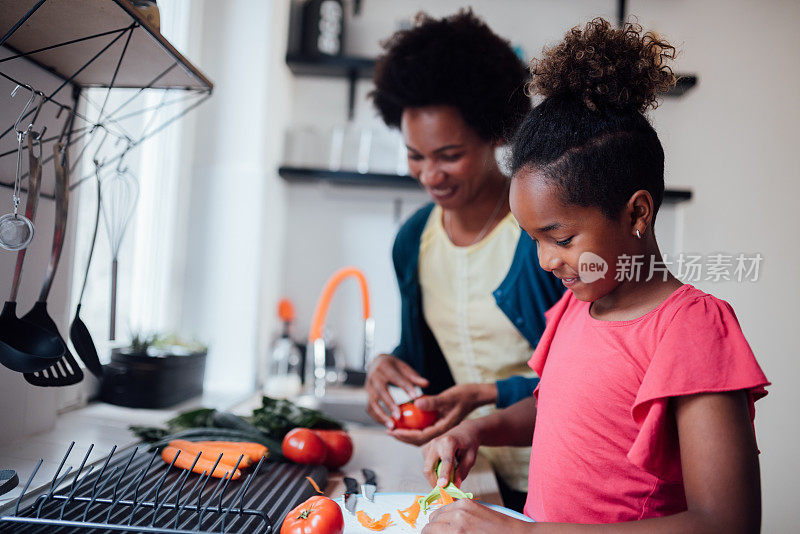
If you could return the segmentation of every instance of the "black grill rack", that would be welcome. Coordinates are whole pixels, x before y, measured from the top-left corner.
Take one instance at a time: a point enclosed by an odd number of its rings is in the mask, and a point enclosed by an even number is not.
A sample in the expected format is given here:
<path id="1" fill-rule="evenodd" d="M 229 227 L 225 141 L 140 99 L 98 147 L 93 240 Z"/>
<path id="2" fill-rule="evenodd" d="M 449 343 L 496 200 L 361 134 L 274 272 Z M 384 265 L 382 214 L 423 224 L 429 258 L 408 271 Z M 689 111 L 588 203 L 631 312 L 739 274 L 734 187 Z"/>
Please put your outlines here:
<path id="1" fill-rule="evenodd" d="M 43 460 L 38 463 L 13 507 L 12 513 L 0 518 L 0 532 L 29 532 L 151 532 L 175 534 L 192 533 L 275 533 L 275 528 L 291 508 L 314 492 L 305 476 L 310 476 L 316 483 L 325 485 L 328 471 L 321 467 L 270 462 L 262 458 L 248 475 L 237 480 L 227 477 L 212 481 L 208 474 L 199 475 L 174 467 L 177 455 L 169 466 L 162 461 L 158 448 L 147 454 L 136 447 L 128 454 L 114 456 L 117 448 L 113 447 L 98 470 L 96 465 L 85 467 L 94 445 L 88 449 L 75 474 L 70 466 L 61 474 L 74 446 L 74 442 L 68 449 L 49 485 L 29 504 L 21 505 L 33 497 L 26 494 Z"/>

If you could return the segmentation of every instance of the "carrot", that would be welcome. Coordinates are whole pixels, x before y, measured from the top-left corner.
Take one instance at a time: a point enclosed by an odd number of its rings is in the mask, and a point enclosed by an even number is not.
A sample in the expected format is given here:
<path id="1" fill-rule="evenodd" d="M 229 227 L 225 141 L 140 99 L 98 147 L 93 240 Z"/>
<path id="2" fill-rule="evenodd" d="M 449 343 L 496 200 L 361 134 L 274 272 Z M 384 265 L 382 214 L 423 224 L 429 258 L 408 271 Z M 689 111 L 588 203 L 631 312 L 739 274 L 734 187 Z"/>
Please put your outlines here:
<path id="1" fill-rule="evenodd" d="M 199 441 L 198 444 L 237 451 L 241 454 L 245 454 L 249 456 L 252 461 L 257 461 L 263 457 L 269 457 L 269 451 L 267 447 L 259 443 L 247 442 L 215 441 Z"/>
<path id="2" fill-rule="evenodd" d="M 439 489 L 441 497 L 442 504 L 445 505 L 449 504 L 454 502 L 454 498 L 448 493 L 446 492 L 444 488 L 440 486 Z"/>
<path id="3" fill-rule="evenodd" d="M 248 455 L 244 455 L 239 463 L 239 459 L 242 453 L 233 451 L 229 449 L 223 449 L 205 445 L 185 440 L 171 440 L 168 445 L 176 448 L 193 457 L 201 452 L 204 459 L 215 461 L 222 454 L 221 463 L 234 467 L 247 468 L 253 463 Z"/>
<path id="4" fill-rule="evenodd" d="M 318 494 L 324 494 L 324 493 L 320 488 L 316 481 L 311 477 L 307 476 L 305 477 Z"/>
<path id="5" fill-rule="evenodd" d="M 359 522 L 365 527 L 374 531 L 380 531 L 394 524 L 390 519 L 390 514 L 388 513 L 384 514 L 380 520 L 374 520 L 363 511 L 358 511 L 356 515 Z"/>
<path id="6" fill-rule="evenodd" d="M 187 470 L 192 469 L 192 472 L 199 474 L 206 474 L 210 473 L 212 477 L 219 478 L 225 478 L 233 468 L 221 462 L 213 470 L 216 460 L 205 459 L 202 455 L 195 464 L 196 453 L 194 456 L 186 453 L 175 447 L 167 446 L 162 450 L 161 455 L 163 461 L 170 464 L 175 460 L 174 465 L 179 468 Z M 235 480 L 241 477 L 241 470 L 236 469 L 230 477 Z M 177 454 L 177 459 L 174 459 Z M 194 463 L 194 468 L 191 467 Z"/>
<path id="7" fill-rule="evenodd" d="M 397 509 L 398 513 L 403 520 L 409 524 L 412 528 L 416 528 L 416 520 L 417 520 L 421 510 L 419 499 L 424 497 L 417 495 L 415 498 L 414 503 L 409 507 L 403 510 Z"/>

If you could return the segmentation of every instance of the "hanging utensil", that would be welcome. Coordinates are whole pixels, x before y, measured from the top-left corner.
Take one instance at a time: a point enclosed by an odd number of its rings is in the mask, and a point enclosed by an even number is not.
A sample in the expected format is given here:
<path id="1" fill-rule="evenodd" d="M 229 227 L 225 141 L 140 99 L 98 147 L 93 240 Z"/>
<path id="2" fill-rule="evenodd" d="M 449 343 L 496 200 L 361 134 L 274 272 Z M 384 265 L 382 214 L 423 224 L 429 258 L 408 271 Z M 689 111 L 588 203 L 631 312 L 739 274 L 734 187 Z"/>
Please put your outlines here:
<path id="1" fill-rule="evenodd" d="M 80 313 L 82 302 L 86 287 L 98 230 L 101 206 L 101 189 L 98 168 L 97 173 L 97 204 L 94 227 L 85 271 L 84 275 L 84 279 L 76 310 L 75 316 L 70 329 L 70 338 L 77 354 L 87 366 L 87 368 L 97 376 L 102 376 L 102 368 L 99 361 L 98 353 L 90 333 L 87 327 L 80 317 Z"/>
<path id="2" fill-rule="evenodd" d="M 67 223 L 69 194 L 68 183 L 68 154 L 64 144 L 59 142 L 54 144 L 54 150 L 56 213 L 51 255 L 44 281 L 38 300 L 33 307 L 22 319 L 58 336 L 60 341 L 66 346 L 54 321 L 47 311 L 47 300 L 61 255 Z M 43 387 L 54 387 L 71 385 L 80 382 L 83 378 L 83 373 L 67 347 L 63 356 L 47 368 L 35 373 L 25 373 L 24 378 L 33 385 Z M 90 371 L 98 376 L 102 376 L 102 367 L 98 361 L 85 362 Z"/>
<path id="3" fill-rule="evenodd" d="M 31 243 L 34 233 L 33 223 L 27 216 L 18 214 L 21 188 L 21 165 L 24 139 L 32 130 L 33 120 L 26 130 L 21 130 L 19 126 L 37 94 L 30 86 L 25 87 L 31 91 L 31 95 L 15 124 L 14 129 L 17 135 L 18 146 L 16 172 L 12 197 L 13 201 L 13 213 L 6 214 L 0 217 L 0 247 L 12 251 L 16 251 L 24 249 Z M 14 97 L 19 89 L 19 84 L 10 95 Z M 38 110 L 41 106 L 41 99 L 35 115 L 38 115 Z"/>
<path id="4" fill-rule="evenodd" d="M 16 317 L 16 302 L 26 250 L 22 249 L 18 252 L 10 296 L 0 315 L 0 362 L 13 370 L 20 372 L 35 372 L 46 368 L 65 353 L 66 348 L 59 336 L 30 323 L 24 321 Z M 28 140 L 29 166 L 28 193 L 26 203 L 25 217 L 32 221 L 35 217 L 41 180 L 41 146 L 39 134 L 29 130 Z M 38 145 L 39 150 L 37 156 L 34 143 Z"/>
<path id="5" fill-rule="evenodd" d="M 136 178 L 128 172 L 127 168 L 122 168 L 122 160 L 131 147 L 131 144 L 121 156 L 115 173 L 104 180 L 101 206 L 112 253 L 111 294 L 109 340 L 115 340 L 117 289 L 118 254 L 127 226 L 137 204 L 139 188 Z"/>
<path id="6" fill-rule="evenodd" d="M 97 200 L 94 226 L 81 290 L 74 319 L 70 329 L 70 338 L 77 354 L 90 370 L 96 366 L 95 362 L 99 363 L 98 353 L 89 330 L 80 317 L 81 304 L 86 288 L 98 230 L 101 210 L 101 193 L 100 170 L 102 164 L 97 158 L 103 143 L 107 137 L 108 132 L 106 130 L 94 158 L 95 172 L 97 188 Z"/>

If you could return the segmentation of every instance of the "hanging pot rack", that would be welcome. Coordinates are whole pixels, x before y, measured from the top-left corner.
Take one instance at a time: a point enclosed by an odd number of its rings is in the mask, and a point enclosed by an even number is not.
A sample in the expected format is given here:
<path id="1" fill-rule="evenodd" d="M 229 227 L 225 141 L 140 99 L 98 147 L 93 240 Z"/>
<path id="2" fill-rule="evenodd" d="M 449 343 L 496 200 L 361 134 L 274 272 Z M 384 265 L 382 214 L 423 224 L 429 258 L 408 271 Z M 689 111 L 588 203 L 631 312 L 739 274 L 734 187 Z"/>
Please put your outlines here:
<path id="1" fill-rule="evenodd" d="M 106 160 L 106 164 L 116 163 L 130 150 L 151 138 L 207 100 L 212 95 L 213 83 L 182 55 L 126 0 L 0 0 L 0 44 L 10 55 L 0 55 L 0 78 L 33 91 L 32 85 L 3 70 L 4 64 L 10 65 L 17 61 L 33 63 L 61 81 L 57 88 L 44 94 L 45 106 L 55 108 L 58 120 L 66 112 L 64 125 L 69 147 L 83 142 L 82 154 L 95 132 L 102 129 L 117 141 L 118 153 Z M 153 113 L 140 133 L 134 134 L 126 130 L 120 122 L 145 113 Z M 139 89 L 119 105 L 109 110 L 109 97 L 112 89 Z M 161 99 L 158 105 L 142 106 L 140 97 L 149 90 L 161 90 Z M 84 88 L 106 88 L 101 106 L 86 98 Z M 13 125 L 0 125 L 0 142 L 13 131 Z M 71 190 L 91 178 L 91 174 L 76 178 L 70 185 Z M 154 125 L 159 110 L 170 110 L 170 116 Z M 64 137 L 58 134 L 42 139 L 42 143 L 52 142 Z M 0 159 L 13 156 L 16 150 L 0 151 Z M 13 187 L 12 183 L 0 177 L 0 187 Z M 85 104 L 84 112 L 78 111 L 82 99 Z M 77 166 L 81 156 L 72 159 Z M 52 195 L 42 194 L 44 198 L 53 199 Z M 70 93 L 70 102 L 63 95 Z M 169 96 L 180 92 L 180 97 Z M 138 100 L 139 106 L 130 106 Z"/>

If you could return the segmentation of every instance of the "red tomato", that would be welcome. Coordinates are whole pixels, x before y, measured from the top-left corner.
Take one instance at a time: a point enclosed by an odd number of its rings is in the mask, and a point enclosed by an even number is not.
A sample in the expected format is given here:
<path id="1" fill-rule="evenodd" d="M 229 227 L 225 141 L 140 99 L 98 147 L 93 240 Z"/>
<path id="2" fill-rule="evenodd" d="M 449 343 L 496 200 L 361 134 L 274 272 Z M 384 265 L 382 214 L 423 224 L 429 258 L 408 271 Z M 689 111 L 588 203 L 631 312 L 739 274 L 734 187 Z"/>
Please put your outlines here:
<path id="1" fill-rule="evenodd" d="M 392 418 L 396 429 L 406 429 L 421 430 L 431 425 L 437 421 L 439 417 L 438 411 L 424 411 L 420 409 L 412 402 L 408 402 L 400 405 L 401 417 L 398 419 Z"/>
<path id="2" fill-rule="evenodd" d="M 282 525 L 280 534 L 342 534 L 344 527 L 344 521 L 340 507 L 335 501 L 323 496 L 313 496 L 289 512 Z"/>
<path id="3" fill-rule="evenodd" d="M 298 463 L 319 465 L 324 463 L 327 455 L 327 447 L 322 439 L 309 429 L 305 428 L 295 428 L 286 435 L 282 443 L 282 451 L 283 455 L 292 461 Z"/>
<path id="4" fill-rule="evenodd" d="M 329 468 L 336 469 L 343 466 L 349 461 L 352 456 L 353 450 L 353 444 L 352 440 L 347 432 L 340 430 L 313 430 L 313 432 L 323 440 L 326 445 L 328 450 L 326 459 L 324 465 Z"/>

